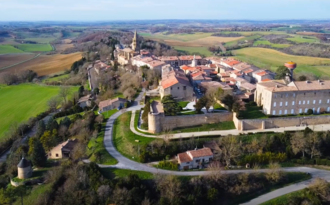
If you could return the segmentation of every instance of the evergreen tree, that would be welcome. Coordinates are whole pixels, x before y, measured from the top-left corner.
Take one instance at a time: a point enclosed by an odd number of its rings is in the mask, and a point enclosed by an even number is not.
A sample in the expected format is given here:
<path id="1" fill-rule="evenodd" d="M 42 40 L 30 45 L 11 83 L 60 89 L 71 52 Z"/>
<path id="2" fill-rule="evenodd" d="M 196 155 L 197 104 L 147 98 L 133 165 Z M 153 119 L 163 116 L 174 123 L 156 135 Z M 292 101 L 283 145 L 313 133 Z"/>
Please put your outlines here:
<path id="1" fill-rule="evenodd" d="M 37 133 L 35 134 L 39 137 L 45 132 L 46 128 L 46 126 L 43 120 L 40 120 L 38 124 Z"/>
<path id="2" fill-rule="evenodd" d="M 47 160 L 47 157 L 44 149 L 40 141 L 36 138 L 30 138 L 29 143 L 29 152 L 28 152 L 30 156 L 31 160 L 33 164 L 33 165 L 41 167 L 44 166 Z"/>
<path id="3" fill-rule="evenodd" d="M 276 75 L 275 78 L 280 80 L 285 78 L 285 77 L 288 73 L 290 76 L 290 72 L 288 68 L 284 66 L 279 66 L 276 71 Z"/>

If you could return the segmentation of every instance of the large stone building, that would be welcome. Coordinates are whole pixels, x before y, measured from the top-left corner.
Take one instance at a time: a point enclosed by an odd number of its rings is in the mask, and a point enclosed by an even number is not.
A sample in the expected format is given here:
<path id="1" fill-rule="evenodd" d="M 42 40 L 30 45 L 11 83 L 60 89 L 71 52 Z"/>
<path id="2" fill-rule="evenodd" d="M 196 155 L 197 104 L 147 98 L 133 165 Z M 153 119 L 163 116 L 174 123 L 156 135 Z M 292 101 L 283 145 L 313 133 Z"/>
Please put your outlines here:
<path id="1" fill-rule="evenodd" d="M 255 101 L 259 106 L 263 106 L 263 113 L 270 115 L 281 115 L 306 113 L 310 108 L 315 113 L 330 112 L 330 81 L 295 81 L 288 84 L 283 80 L 277 81 L 270 81 L 258 83 L 255 93 Z"/>
<path id="2" fill-rule="evenodd" d="M 70 157 L 70 154 L 74 148 L 74 147 L 77 143 L 77 140 L 68 140 L 64 142 L 59 144 L 55 147 L 50 150 L 48 154 L 48 158 L 51 159 L 59 159 L 66 158 Z"/>
<path id="3" fill-rule="evenodd" d="M 185 75 L 183 72 L 176 71 L 172 71 L 162 76 L 161 84 L 159 89 L 160 95 L 161 99 L 162 98 L 167 95 L 172 95 L 175 99 L 180 100 L 189 100 L 189 101 L 193 100 L 194 92 L 189 80 Z"/>
<path id="4" fill-rule="evenodd" d="M 116 99 L 111 99 L 103 101 L 102 100 L 99 104 L 99 113 L 101 113 L 114 109 L 121 109 L 125 107 L 125 102 L 126 104 L 127 100 L 122 98 L 114 98 Z"/>
<path id="5" fill-rule="evenodd" d="M 130 63 L 132 58 L 136 55 L 138 55 L 139 54 L 138 49 L 138 42 L 137 33 L 135 30 L 134 35 L 134 36 L 132 40 L 131 48 L 118 49 L 117 54 L 118 52 L 117 60 L 118 58 L 118 63 L 121 65 L 125 65 Z"/>

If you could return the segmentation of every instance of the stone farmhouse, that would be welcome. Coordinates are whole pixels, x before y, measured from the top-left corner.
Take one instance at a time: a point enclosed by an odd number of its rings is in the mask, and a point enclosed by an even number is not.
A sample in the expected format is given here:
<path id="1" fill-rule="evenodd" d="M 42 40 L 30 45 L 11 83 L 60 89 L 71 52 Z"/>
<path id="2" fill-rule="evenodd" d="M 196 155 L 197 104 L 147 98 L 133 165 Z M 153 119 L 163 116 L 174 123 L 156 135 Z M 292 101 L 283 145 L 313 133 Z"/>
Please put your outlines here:
<path id="1" fill-rule="evenodd" d="M 210 162 L 213 158 L 213 154 L 211 150 L 211 149 L 206 147 L 206 148 L 199 149 L 188 151 L 183 153 L 179 153 L 177 156 L 179 167 L 180 170 L 197 169 L 199 169 L 204 168 L 205 164 Z"/>
<path id="2" fill-rule="evenodd" d="M 99 104 L 99 113 L 100 113 L 114 109 L 119 109 L 124 108 L 125 102 L 126 104 L 127 100 L 122 98 L 114 98 L 116 99 L 111 99 L 103 101 L 102 100 Z"/>
<path id="3" fill-rule="evenodd" d="M 77 140 L 68 140 L 64 142 L 51 149 L 48 154 L 48 158 L 51 159 L 60 159 L 70 157 L 70 153 L 71 153 L 74 147 L 77 143 Z"/>
<path id="4" fill-rule="evenodd" d="M 78 100 L 78 104 L 81 108 L 90 107 L 92 104 L 92 99 L 91 95 L 87 95 L 82 97 Z"/>

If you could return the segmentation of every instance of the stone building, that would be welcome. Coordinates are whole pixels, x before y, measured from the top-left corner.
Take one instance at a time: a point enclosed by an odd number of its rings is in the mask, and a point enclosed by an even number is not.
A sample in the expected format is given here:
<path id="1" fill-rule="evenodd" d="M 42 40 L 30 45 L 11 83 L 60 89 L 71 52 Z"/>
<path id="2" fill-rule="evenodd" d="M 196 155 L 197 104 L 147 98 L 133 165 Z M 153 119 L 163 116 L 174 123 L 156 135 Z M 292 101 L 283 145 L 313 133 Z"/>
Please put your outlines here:
<path id="1" fill-rule="evenodd" d="M 102 100 L 99 104 L 99 113 L 101 113 L 109 110 L 116 109 L 120 109 L 124 108 L 124 104 L 128 101 L 126 99 L 120 98 L 114 98 L 116 99 L 111 99 L 103 101 Z"/>
<path id="2" fill-rule="evenodd" d="M 255 93 L 255 101 L 259 106 L 263 106 L 263 113 L 270 115 L 278 115 L 296 114 L 306 113 L 310 108 L 316 114 L 324 112 L 330 112 L 330 81 L 295 81 L 288 84 L 283 80 L 276 81 L 270 81 L 258 83 Z"/>
<path id="3" fill-rule="evenodd" d="M 77 140 L 68 140 L 64 142 L 51 149 L 48 154 L 48 158 L 51 159 L 59 159 L 66 158 L 70 157 L 70 153 L 71 153 L 74 147 L 77 143 Z"/>
<path id="4" fill-rule="evenodd" d="M 180 100 L 189 100 L 189 101 L 193 100 L 194 93 L 193 88 L 190 83 L 188 78 L 186 77 L 184 73 L 180 72 L 172 71 L 172 72 L 165 74 L 167 75 L 162 76 L 161 84 L 159 90 L 161 98 L 162 98 L 167 95 L 172 95 L 175 99 Z"/>
<path id="5" fill-rule="evenodd" d="M 32 169 L 31 162 L 23 157 L 17 166 L 18 168 L 18 178 L 21 179 L 26 179 L 31 177 L 32 175 L 33 170 Z"/>
<path id="6" fill-rule="evenodd" d="M 196 169 L 204 168 L 205 164 L 210 162 L 213 158 L 213 154 L 210 148 L 206 147 L 201 149 L 191 150 L 183 153 L 179 153 L 177 157 L 180 171 L 181 170 Z"/>

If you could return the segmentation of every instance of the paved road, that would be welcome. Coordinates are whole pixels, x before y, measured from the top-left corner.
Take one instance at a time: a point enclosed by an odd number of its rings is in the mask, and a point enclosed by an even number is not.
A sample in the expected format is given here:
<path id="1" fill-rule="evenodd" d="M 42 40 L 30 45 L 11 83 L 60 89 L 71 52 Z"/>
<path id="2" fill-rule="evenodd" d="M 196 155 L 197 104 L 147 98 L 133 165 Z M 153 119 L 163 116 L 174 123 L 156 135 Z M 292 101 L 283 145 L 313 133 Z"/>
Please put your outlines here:
<path id="1" fill-rule="evenodd" d="M 143 92 L 141 92 L 134 105 L 126 110 L 123 110 L 112 115 L 107 122 L 105 131 L 104 142 L 105 147 L 109 154 L 118 160 L 118 164 L 114 165 L 98 165 L 101 167 L 109 167 L 126 169 L 142 171 L 153 173 L 167 174 L 185 176 L 197 176 L 210 174 L 210 171 L 188 171 L 190 172 L 164 170 L 149 166 L 146 164 L 139 163 L 125 157 L 116 150 L 113 141 L 113 129 L 114 121 L 122 114 L 127 111 L 131 111 L 134 113 L 142 107 L 139 102 L 143 96 Z M 312 168 L 304 167 L 293 167 L 291 168 L 282 168 L 283 171 L 290 172 L 306 172 L 312 174 L 312 179 L 285 187 L 276 190 L 260 196 L 244 204 L 245 205 L 256 205 L 285 194 L 306 188 L 311 181 L 317 177 L 325 179 L 330 182 L 330 171 L 316 169 Z M 261 170 L 227 170 L 221 171 L 225 174 L 242 173 L 264 172 L 268 171 L 266 168 Z M 131 118 L 131 123 L 130 128 L 136 131 L 134 128 L 134 118 Z M 146 135 L 146 137 L 156 137 L 154 136 Z M 140 133 L 135 133 L 143 136 L 145 136 Z M 191 137 L 191 132 L 187 134 Z M 196 136 L 198 133 L 192 133 Z M 220 131 L 223 135 L 224 131 Z M 182 133 L 181 135 L 186 133 Z"/>

